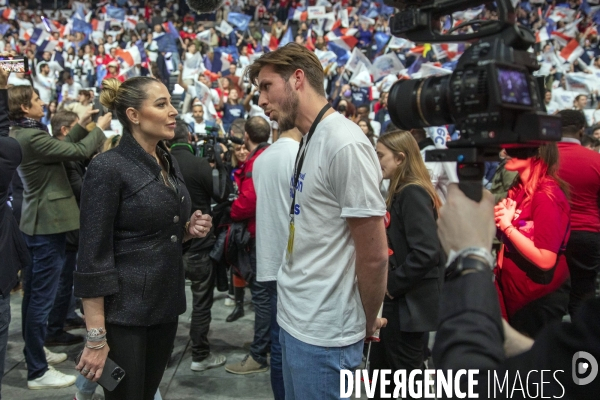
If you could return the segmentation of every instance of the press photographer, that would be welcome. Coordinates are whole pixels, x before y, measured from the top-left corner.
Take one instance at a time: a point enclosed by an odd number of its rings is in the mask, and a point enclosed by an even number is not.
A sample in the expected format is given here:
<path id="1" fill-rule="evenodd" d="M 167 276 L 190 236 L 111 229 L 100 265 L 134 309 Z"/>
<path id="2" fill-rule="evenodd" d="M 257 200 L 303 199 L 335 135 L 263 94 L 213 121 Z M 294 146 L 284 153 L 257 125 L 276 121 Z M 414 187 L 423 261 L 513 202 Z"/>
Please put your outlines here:
<path id="1" fill-rule="evenodd" d="M 214 233 L 214 224 L 209 233 L 203 238 L 192 239 L 189 247 L 183 257 L 186 278 L 191 281 L 192 301 L 192 312 L 190 328 L 190 336 L 192 344 L 192 362 L 190 368 L 194 371 L 201 371 L 223 365 L 226 360 L 225 356 L 210 352 L 208 335 L 211 318 L 211 309 L 213 302 L 213 295 L 218 272 L 217 266 L 209 256 L 216 239 Z M 192 135 L 187 124 L 182 121 L 178 121 L 175 130 L 175 135 L 169 142 L 171 154 L 178 162 L 187 188 L 190 194 L 193 209 L 201 210 L 203 214 L 211 214 L 211 206 L 212 202 L 221 203 L 227 201 L 230 191 L 230 185 L 215 189 L 214 185 L 219 185 L 220 181 L 213 181 L 213 172 L 220 173 L 209 164 L 210 158 L 197 156 L 196 149 L 192 145 Z"/>

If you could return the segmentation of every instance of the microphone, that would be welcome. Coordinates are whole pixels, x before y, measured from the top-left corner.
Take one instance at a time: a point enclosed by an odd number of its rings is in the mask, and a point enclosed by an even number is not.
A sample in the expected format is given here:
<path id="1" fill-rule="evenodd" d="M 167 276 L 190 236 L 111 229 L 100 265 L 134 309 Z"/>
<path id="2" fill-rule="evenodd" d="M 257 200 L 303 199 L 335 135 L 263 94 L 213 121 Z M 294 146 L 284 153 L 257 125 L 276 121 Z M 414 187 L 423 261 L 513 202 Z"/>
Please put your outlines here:
<path id="1" fill-rule="evenodd" d="M 190 8 L 198 13 L 210 13 L 215 11 L 223 5 L 223 0 L 185 0 Z"/>

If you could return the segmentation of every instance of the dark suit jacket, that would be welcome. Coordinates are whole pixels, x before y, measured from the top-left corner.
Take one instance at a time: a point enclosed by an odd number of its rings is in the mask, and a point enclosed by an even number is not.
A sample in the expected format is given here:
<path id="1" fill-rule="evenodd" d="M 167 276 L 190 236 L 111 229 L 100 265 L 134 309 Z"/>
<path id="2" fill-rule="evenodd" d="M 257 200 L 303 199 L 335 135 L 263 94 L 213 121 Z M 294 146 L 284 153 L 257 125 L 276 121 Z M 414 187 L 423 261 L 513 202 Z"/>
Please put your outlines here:
<path id="1" fill-rule="evenodd" d="M 390 258 L 387 289 L 390 295 L 399 303 L 401 331 L 414 332 L 425 332 L 435 330 L 437 324 L 439 299 L 444 277 L 445 258 L 437 234 L 436 216 L 431 198 L 423 188 L 417 185 L 411 184 L 402 189 L 395 197 L 390 212 L 390 224 L 387 229 L 388 243 L 394 254 Z"/>
<path id="2" fill-rule="evenodd" d="M 0 90 L 0 254 L 2 258 L 0 262 L 0 294 L 6 296 L 16 284 L 18 271 L 29 262 L 29 254 L 18 226 L 10 208 L 7 203 L 9 188 L 13 175 L 21 161 L 22 155 L 20 145 L 15 139 L 8 137 L 9 127 L 7 96 L 7 90 Z"/>
<path id="3" fill-rule="evenodd" d="M 540 370 L 547 370 L 543 378 L 543 392 L 545 398 L 559 398 L 573 400 L 596 400 L 600 391 L 600 377 L 596 377 L 591 383 L 582 386 L 575 384 L 572 378 L 575 354 L 582 351 L 589 353 L 598 362 L 600 356 L 600 299 L 589 300 L 581 308 L 570 323 L 558 323 L 547 326 L 538 334 L 532 348 L 526 352 L 514 357 L 506 358 L 504 352 L 504 336 L 497 293 L 493 283 L 493 276 L 491 272 L 478 272 L 459 277 L 445 284 L 440 305 L 440 319 L 433 351 L 433 359 L 436 367 L 442 370 L 479 369 L 478 384 L 475 391 L 482 398 L 488 398 L 487 385 L 488 371 L 496 371 L 500 383 L 508 372 L 508 388 L 493 398 L 523 399 L 526 392 L 519 390 L 520 385 L 516 378 L 517 371 L 522 379 L 523 387 L 529 386 L 530 399 L 534 398 L 536 391 L 540 391 L 541 381 Z M 514 386 L 518 388 L 508 396 Z"/>
<path id="4" fill-rule="evenodd" d="M 118 147 L 100 155 L 93 159 L 85 175 L 81 199 L 81 226 L 77 270 L 74 274 L 75 295 L 84 298 L 104 297 L 105 317 L 108 323 L 131 326 L 147 326 L 174 321 L 186 309 L 182 238 L 184 234 L 184 227 L 190 216 L 191 203 L 189 194 L 176 161 L 160 143 L 156 151 L 170 166 L 169 174 L 176 185 L 175 189 L 166 186 L 161 175 L 161 168 L 153 157 L 146 152 L 130 134 L 125 133 Z"/>

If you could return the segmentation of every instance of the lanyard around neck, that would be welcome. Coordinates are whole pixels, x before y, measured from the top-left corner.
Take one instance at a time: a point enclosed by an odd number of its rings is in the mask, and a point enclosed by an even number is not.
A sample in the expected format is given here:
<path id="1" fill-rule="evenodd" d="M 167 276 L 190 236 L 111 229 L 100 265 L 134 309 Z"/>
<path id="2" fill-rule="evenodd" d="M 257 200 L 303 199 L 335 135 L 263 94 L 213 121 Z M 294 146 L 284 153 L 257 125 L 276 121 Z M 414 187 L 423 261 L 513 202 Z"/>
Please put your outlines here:
<path id="1" fill-rule="evenodd" d="M 332 107 L 328 102 L 321 110 L 311 126 L 307 135 L 306 141 L 302 141 L 298 151 L 295 164 L 294 177 L 292 184 L 293 188 L 292 205 L 291 203 L 290 214 L 293 218 L 294 215 L 295 201 L 298 184 L 298 181 L 303 164 L 306 154 L 308 144 L 312 137 L 317 126 L 323 117 L 326 112 Z"/>

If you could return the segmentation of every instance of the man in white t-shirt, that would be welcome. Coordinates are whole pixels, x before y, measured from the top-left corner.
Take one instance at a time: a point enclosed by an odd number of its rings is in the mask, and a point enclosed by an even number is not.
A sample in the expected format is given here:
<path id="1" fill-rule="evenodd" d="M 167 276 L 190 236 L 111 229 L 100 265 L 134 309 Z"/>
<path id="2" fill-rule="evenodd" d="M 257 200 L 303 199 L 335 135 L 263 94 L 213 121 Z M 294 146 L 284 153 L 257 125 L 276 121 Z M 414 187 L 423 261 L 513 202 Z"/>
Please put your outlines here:
<path id="1" fill-rule="evenodd" d="M 268 148 L 257 158 L 253 167 L 253 178 L 257 199 L 256 217 L 257 281 L 264 282 L 270 297 L 271 311 L 271 384 L 275 400 L 285 400 L 285 394 L 282 371 L 281 346 L 279 342 L 279 326 L 276 321 L 277 311 L 277 277 L 281 264 L 282 256 L 286 246 L 289 227 L 289 212 L 291 203 L 290 194 L 290 177 L 293 173 L 294 164 L 302 134 L 295 128 L 281 134 L 280 138 Z"/>
<path id="2" fill-rule="evenodd" d="M 385 324 L 385 320 L 376 318 L 382 304 L 386 287 L 388 252 L 383 218 L 387 210 L 379 189 L 382 173 L 373 147 L 358 126 L 329 107 L 322 84 L 324 77 L 323 69 L 316 55 L 300 45 L 291 43 L 256 59 L 247 69 L 250 82 L 258 85 L 260 92 L 259 103 L 268 117 L 278 122 L 282 132 L 296 127 L 304 136 L 297 169 L 293 177 L 289 239 L 277 279 L 278 308 L 277 313 L 282 351 L 282 368 L 287 399 L 340 399 L 340 369 L 357 370 L 361 361 L 364 340 Z"/>
<path id="3" fill-rule="evenodd" d="M 66 103 L 74 101 L 77 101 L 78 96 L 79 92 L 82 88 L 81 84 L 75 82 L 71 73 L 66 71 L 64 74 L 64 79 L 65 83 L 63 84 L 61 89 L 62 97 L 62 102 Z"/>
<path id="4" fill-rule="evenodd" d="M 34 86 L 38 91 L 40 97 L 45 104 L 50 104 L 53 98 L 52 93 L 53 90 L 56 86 L 56 79 L 51 72 L 49 64 L 45 62 L 42 62 L 37 65 L 38 72 L 34 78 Z"/>

